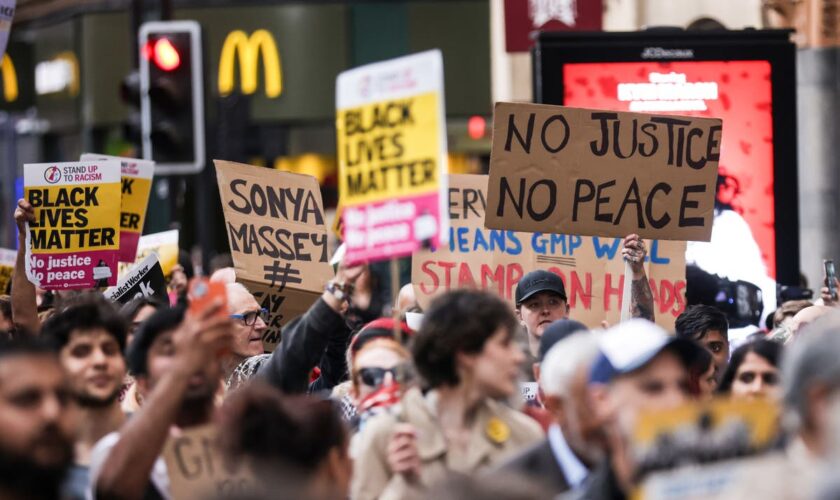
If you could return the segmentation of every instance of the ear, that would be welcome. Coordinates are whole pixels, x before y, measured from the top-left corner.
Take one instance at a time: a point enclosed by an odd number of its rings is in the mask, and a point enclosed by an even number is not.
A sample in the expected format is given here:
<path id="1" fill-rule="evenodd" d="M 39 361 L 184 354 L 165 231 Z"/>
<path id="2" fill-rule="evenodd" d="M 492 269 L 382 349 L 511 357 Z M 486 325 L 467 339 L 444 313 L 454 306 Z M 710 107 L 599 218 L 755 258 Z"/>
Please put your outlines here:
<path id="1" fill-rule="evenodd" d="M 135 378 L 135 383 L 137 387 L 137 392 L 143 399 L 147 398 L 150 391 L 148 381 L 148 377 L 144 376 L 139 376 Z"/>
<path id="2" fill-rule="evenodd" d="M 556 396 L 550 395 L 544 395 L 543 400 L 543 404 L 546 410 L 550 412 L 555 419 L 560 422 L 564 422 L 564 410 L 563 403 L 562 399 Z"/>
<path id="3" fill-rule="evenodd" d="M 516 317 L 518 321 L 522 322 L 522 319 L 520 310 L 520 306 L 515 307 L 515 311 Z"/>
<path id="4" fill-rule="evenodd" d="M 462 367 L 473 368 L 475 360 L 475 356 L 473 355 L 461 352 L 457 352 L 455 357 L 456 363 L 456 367 Z"/>

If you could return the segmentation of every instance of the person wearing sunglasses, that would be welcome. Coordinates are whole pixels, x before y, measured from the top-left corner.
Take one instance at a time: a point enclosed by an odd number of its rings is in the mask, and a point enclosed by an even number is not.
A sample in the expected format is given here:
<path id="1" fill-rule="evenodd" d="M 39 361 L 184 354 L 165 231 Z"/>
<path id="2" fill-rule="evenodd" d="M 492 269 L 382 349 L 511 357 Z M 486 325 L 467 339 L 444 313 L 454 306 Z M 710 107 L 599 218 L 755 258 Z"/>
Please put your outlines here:
<path id="1" fill-rule="evenodd" d="M 459 290 L 440 295 L 431 305 L 418 332 L 412 338 L 412 357 L 425 392 L 417 388 L 408 389 L 393 410 L 373 417 L 358 434 L 357 444 L 350 449 L 355 461 L 351 498 L 355 500 L 425 497 L 429 487 L 444 480 L 451 471 L 472 475 L 499 465 L 513 454 L 541 440 L 544 434 L 536 422 L 502 402 L 518 393 L 518 378 L 525 355 L 512 337 L 518 326 L 512 310 L 501 298 L 486 292 Z"/>

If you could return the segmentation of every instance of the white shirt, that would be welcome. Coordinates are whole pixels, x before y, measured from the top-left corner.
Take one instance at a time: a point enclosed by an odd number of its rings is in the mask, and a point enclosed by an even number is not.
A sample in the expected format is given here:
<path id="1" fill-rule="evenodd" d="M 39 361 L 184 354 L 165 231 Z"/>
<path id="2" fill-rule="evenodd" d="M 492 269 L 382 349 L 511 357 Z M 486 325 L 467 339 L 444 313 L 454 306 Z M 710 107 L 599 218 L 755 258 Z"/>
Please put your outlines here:
<path id="1" fill-rule="evenodd" d="M 90 481 L 87 494 L 87 499 L 92 500 L 96 499 L 95 490 L 95 485 L 101 472 L 102 468 L 112 449 L 116 445 L 121 435 L 117 432 L 112 432 L 99 440 L 96 444 L 91 452 L 90 465 Z M 160 455 L 155 462 L 150 475 L 150 480 L 162 497 L 167 500 L 171 500 L 170 491 L 170 483 L 166 463 Z"/>
<path id="2" fill-rule="evenodd" d="M 579 488 L 589 473 L 589 471 L 586 467 L 577 457 L 566 442 L 559 426 L 553 423 L 548 430 L 548 439 L 550 447 L 571 489 L 575 489 Z"/>

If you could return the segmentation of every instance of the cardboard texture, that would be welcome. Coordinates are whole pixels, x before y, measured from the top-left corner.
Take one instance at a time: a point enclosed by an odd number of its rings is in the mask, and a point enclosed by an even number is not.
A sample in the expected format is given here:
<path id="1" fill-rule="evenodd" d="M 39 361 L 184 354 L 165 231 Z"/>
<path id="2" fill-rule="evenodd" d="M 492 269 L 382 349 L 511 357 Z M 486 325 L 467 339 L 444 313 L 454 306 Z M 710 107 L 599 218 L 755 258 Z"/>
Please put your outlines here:
<path id="1" fill-rule="evenodd" d="M 493 290 L 514 306 L 514 295 L 518 281 L 529 271 L 537 269 L 551 270 L 563 278 L 571 310 L 569 316 L 591 327 L 599 327 L 603 319 L 612 324 L 619 323 L 624 276 L 624 264 L 621 256 L 622 238 L 515 232 L 507 230 L 488 230 L 483 227 L 487 194 L 487 175 L 450 175 L 449 211 L 451 219 L 451 237 L 449 246 L 433 251 L 425 250 L 416 253 L 412 259 L 412 281 L 418 301 L 423 308 L 427 308 L 433 298 L 448 290 L 465 287 Z M 654 308 L 657 324 L 672 331 L 675 319 L 685 308 L 685 242 L 647 241 L 648 261 L 645 265 L 655 301 Z"/>
<path id="2" fill-rule="evenodd" d="M 120 162 L 106 160 L 100 161 L 24 164 L 24 197 L 33 205 L 35 220 L 27 224 L 26 245 L 26 273 L 29 280 L 35 285 L 48 290 L 63 290 L 84 289 L 111 286 L 117 283 L 117 268 L 119 249 L 120 188 Z"/>
<path id="3" fill-rule="evenodd" d="M 722 123 L 720 119 L 713 119 L 580 109 L 558 106 L 501 102 L 495 104 L 486 227 L 496 229 L 619 237 L 634 233 L 646 238 L 689 241 L 709 241 L 711 236 Z"/>
<path id="4" fill-rule="evenodd" d="M 290 173 L 219 160 L 215 160 L 217 176 L 225 219 L 225 224 L 238 282 L 242 282 L 270 312 L 269 328 L 264 337 L 264 343 L 269 351 L 278 342 L 281 326 L 308 309 L 323 291 L 326 284 L 335 275 L 328 261 L 327 232 L 319 186 L 314 177 Z"/>
<path id="5" fill-rule="evenodd" d="M 189 500 L 205 498 L 221 498 L 242 495 L 255 491 L 255 482 L 249 466 L 240 462 L 225 460 L 217 445 L 217 428 L 212 424 L 183 430 L 180 435 L 168 439 L 164 447 L 163 454 L 169 476 L 171 497 L 175 500 Z"/>
<path id="6" fill-rule="evenodd" d="M 121 166 L 121 198 L 120 235 L 120 249 L 119 258 L 120 262 L 135 262 L 138 243 L 143 230 L 154 173 L 154 161 L 89 153 L 81 154 L 80 161 L 111 160 L 119 161 Z"/>
<path id="7" fill-rule="evenodd" d="M 135 266 L 124 276 L 120 280 L 116 286 L 105 291 L 105 296 L 110 300 L 123 304 L 127 303 L 137 297 L 153 298 L 164 304 L 169 302 L 165 278 L 157 254 L 153 252 Z"/>
<path id="8" fill-rule="evenodd" d="M 341 73 L 337 80 L 336 100 L 337 114 L 336 124 L 339 167 L 340 217 L 339 227 L 347 247 L 346 263 L 350 264 L 409 255 L 427 243 L 436 246 L 445 242 L 448 235 L 448 220 L 445 216 L 447 157 L 443 86 L 443 64 L 441 51 L 433 50 L 355 68 Z"/>

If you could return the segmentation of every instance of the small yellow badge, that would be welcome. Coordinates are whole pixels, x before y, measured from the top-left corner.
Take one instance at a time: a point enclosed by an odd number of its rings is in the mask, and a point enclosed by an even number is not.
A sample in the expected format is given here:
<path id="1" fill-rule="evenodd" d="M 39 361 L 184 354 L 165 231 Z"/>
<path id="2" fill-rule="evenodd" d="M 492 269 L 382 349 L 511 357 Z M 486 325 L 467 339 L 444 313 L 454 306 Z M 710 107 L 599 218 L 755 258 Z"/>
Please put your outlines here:
<path id="1" fill-rule="evenodd" d="M 506 423 L 498 418 L 494 417 L 488 421 L 486 428 L 486 434 L 491 440 L 497 444 L 501 444 L 508 440 L 510 434 L 510 430 Z"/>

